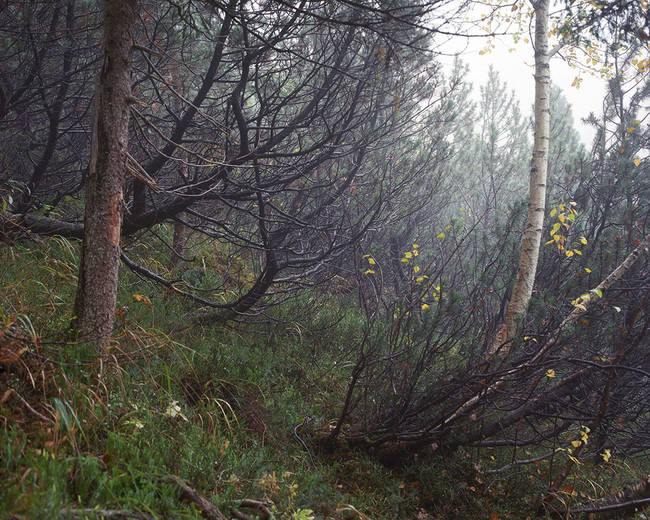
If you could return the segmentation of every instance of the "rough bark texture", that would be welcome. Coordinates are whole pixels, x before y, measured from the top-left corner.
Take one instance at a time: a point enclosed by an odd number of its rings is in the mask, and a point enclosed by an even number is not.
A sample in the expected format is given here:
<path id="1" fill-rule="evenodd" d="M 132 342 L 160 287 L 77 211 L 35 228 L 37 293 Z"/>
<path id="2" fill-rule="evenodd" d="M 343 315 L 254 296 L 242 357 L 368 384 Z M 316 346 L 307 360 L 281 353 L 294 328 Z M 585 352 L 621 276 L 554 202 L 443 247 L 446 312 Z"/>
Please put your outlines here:
<path id="1" fill-rule="evenodd" d="M 499 346 L 513 338 L 517 332 L 517 328 L 527 309 L 531 296 L 537 267 L 544 219 L 550 130 L 550 73 L 548 39 L 549 0 L 540 0 L 534 3 L 535 15 L 535 129 L 532 162 L 530 176 L 530 192 L 527 221 L 522 241 L 516 281 L 511 299 L 502 325 L 490 354 L 494 354 Z"/>
<path id="2" fill-rule="evenodd" d="M 100 347 L 105 344 L 113 329 L 121 248 L 120 244 L 123 206 L 123 187 L 126 169 L 128 137 L 130 82 L 130 56 L 133 43 L 132 37 L 136 14 L 136 0 L 104 0 L 104 60 L 94 103 L 93 139 L 88 176 L 86 182 L 86 202 L 84 224 L 84 234 L 75 313 L 78 320 L 78 328 L 83 339 L 97 342 Z"/>
<path id="3" fill-rule="evenodd" d="M 180 221 L 176 221 L 174 225 L 174 229 L 172 247 L 173 250 L 172 255 L 172 267 L 175 268 L 179 266 L 184 261 L 185 253 L 185 247 L 187 242 L 188 228 Z M 181 219 L 185 217 L 185 213 L 182 213 L 177 216 Z"/>

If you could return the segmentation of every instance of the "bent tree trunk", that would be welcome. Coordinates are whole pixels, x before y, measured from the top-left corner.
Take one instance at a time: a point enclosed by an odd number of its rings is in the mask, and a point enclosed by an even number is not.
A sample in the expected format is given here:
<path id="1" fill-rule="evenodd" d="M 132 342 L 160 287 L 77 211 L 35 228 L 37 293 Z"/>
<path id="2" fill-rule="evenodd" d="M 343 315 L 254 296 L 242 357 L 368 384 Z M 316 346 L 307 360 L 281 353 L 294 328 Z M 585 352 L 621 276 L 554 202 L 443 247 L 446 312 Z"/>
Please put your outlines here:
<path id="1" fill-rule="evenodd" d="M 73 326 L 84 340 L 96 342 L 100 348 L 105 346 L 113 328 L 119 266 L 124 180 L 127 164 L 130 82 L 130 55 L 133 44 L 133 30 L 136 17 L 136 0 L 104 0 L 104 59 L 94 102 L 92 145 L 88 176 L 86 182 L 86 200 L 82 252 Z"/>
<path id="2" fill-rule="evenodd" d="M 549 102 L 550 94 L 550 73 L 548 41 L 549 0 L 539 0 L 532 3 L 535 10 L 535 99 L 534 112 L 535 126 L 533 152 L 530 175 L 530 191 L 527 221 L 522 240 L 516 281 L 504 320 L 490 352 L 492 356 L 502 344 L 512 339 L 517 333 L 518 327 L 526 311 L 531 298 L 539 254 L 544 219 L 549 146 L 550 110 Z"/>

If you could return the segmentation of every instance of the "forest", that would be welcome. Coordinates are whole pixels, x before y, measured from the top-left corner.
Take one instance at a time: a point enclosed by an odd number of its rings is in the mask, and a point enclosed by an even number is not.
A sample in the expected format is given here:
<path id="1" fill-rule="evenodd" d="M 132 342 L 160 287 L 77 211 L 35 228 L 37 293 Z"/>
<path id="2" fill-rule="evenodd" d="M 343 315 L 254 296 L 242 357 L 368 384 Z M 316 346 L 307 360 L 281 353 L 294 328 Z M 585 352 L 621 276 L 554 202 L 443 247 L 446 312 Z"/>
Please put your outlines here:
<path id="1" fill-rule="evenodd" d="M 650 495 L 650 13 L 644 0 L 0 0 L 0 519 L 380 520 L 649 518 Z M 523 106 L 507 77 L 492 67 L 479 84 L 467 80 L 473 61 L 505 44 L 528 54 L 534 106 Z M 553 83 L 554 62 L 572 66 L 577 90 L 585 77 L 597 78 L 606 88 L 588 118 L 577 122 L 564 92 Z M 449 41 L 461 50 L 470 40 L 482 42 L 479 57 L 446 50 Z"/>

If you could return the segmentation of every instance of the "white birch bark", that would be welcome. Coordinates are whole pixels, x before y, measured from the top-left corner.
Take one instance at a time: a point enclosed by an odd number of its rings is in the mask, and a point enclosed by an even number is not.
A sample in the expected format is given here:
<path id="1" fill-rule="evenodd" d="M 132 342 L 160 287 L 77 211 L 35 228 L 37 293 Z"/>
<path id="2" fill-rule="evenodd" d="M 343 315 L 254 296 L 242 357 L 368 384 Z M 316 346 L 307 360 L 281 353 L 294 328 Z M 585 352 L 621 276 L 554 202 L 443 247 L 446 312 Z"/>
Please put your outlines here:
<path id="1" fill-rule="evenodd" d="M 535 124 L 533 152 L 530 175 L 530 192 L 527 221 L 521 245 L 516 281 L 503 323 L 489 353 L 490 358 L 501 347 L 501 353 L 507 354 L 507 345 L 501 346 L 516 335 L 518 327 L 527 310 L 531 298 L 538 261 L 544 220 L 550 128 L 550 59 L 548 34 L 549 12 L 549 0 L 537 0 L 533 5 L 535 12 L 535 96 L 534 114 Z"/>

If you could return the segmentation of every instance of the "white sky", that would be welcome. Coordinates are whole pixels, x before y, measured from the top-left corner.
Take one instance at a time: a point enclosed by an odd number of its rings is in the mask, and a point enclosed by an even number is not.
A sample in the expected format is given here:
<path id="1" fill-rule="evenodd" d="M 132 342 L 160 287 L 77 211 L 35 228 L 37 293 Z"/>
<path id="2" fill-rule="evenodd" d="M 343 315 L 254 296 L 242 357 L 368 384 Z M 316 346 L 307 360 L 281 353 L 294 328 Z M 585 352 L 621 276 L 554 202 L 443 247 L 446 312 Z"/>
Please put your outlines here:
<path id="1" fill-rule="evenodd" d="M 521 41 L 518 45 L 513 44 L 511 35 L 493 40 L 495 47 L 489 53 L 479 54 L 486 46 L 487 38 L 474 38 L 464 39 L 460 37 L 450 40 L 449 44 L 436 50 L 451 54 L 460 52 L 460 57 L 469 67 L 469 80 L 474 86 L 474 98 L 478 100 L 479 86 L 486 81 L 489 66 L 492 65 L 502 78 L 519 98 L 521 111 L 525 114 L 532 114 L 532 106 L 534 101 L 533 54 L 532 44 Z M 561 88 L 572 107 L 574 126 L 582 138 L 584 144 L 589 148 L 595 131 L 580 121 L 594 111 L 599 116 L 605 91 L 605 82 L 599 77 L 592 76 L 586 72 L 581 73 L 582 82 L 579 88 L 570 86 L 577 74 L 577 70 L 570 68 L 557 53 L 551 61 L 551 77 L 553 84 Z M 442 56 L 441 61 L 446 65 L 450 65 L 454 58 L 450 56 Z M 508 52 L 514 47 L 514 51 Z"/>

